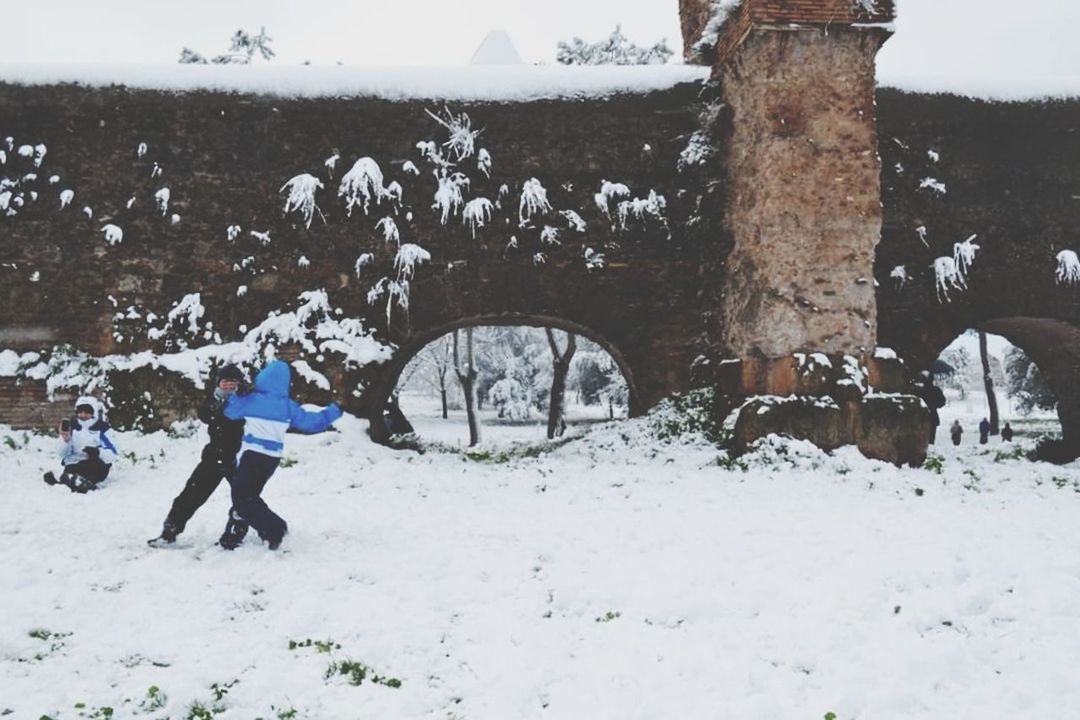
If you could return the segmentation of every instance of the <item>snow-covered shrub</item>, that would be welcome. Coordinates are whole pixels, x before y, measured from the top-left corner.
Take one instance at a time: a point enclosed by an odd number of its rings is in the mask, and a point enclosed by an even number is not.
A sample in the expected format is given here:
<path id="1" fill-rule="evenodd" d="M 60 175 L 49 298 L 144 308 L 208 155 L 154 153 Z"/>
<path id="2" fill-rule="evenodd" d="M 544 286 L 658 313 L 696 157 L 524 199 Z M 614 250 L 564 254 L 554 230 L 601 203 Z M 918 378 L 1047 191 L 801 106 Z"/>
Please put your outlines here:
<path id="1" fill-rule="evenodd" d="M 1058 253 L 1056 257 L 1057 263 L 1057 268 L 1055 274 L 1055 279 L 1058 284 L 1067 283 L 1074 285 L 1080 283 L 1080 259 L 1075 251 L 1067 249 Z"/>
<path id="2" fill-rule="evenodd" d="M 492 405 L 497 409 L 498 417 L 513 420 L 527 420 L 532 414 L 533 399 L 528 389 L 514 377 L 504 377 L 494 383 L 488 392 L 488 398 Z"/>
<path id="3" fill-rule="evenodd" d="M 324 187 L 322 181 L 307 173 L 302 173 L 288 180 L 278 192 L 289 192 L 283 210 L 285 214 L 295 210 L 300 212 L 305 222 L 305 227 L 309 228 L 315 212 L 318 211 L 321 217 L 322 215 L 315 201 L 315 193 Z"/>
<path id="4" fill-rule="evenodd" d="M 973 234 L 961 243 L 955 243 L 953 257 L 958 273 L 965 279 L 975 258 L 976 251 L 981 247 L 971 242 L 978 236 Z"/>
<path id="5" fill-rule="evenodd" d="M 346 201 L 347 212 L 350 217 L 354 206 L 362 205 L 364 211 L 367 215 L 371 201 L 378 203 L 385 197 L 386 192 L 383 186 L 383 174 L 377 162 L 369 157 L 362 157 L 356 161 L 352 167 L 342 178 L 338 192 L 338 197 L 344 197 Z"/>
<path id="6" fill-rule="evenodd" d="M 587 226 L 585 221 L 578 212 L 571 210 L 562 210 L 559 213 L 566 221 L 569 228 L 574 230 L 575 232 L 582 233 L 586 232 Z"/>
<path id="7" fill-rule="evenodd" d="M 624 231 L 628 229 L 628 222 L 631 218 L 640 223 L 644 223 L 650 217 L 660 222 L 665 223 L 664 211 L 666 207 L 666 199 L 651 189 L 647 198 L 636 198 L 619 202 L 617 208 L 617 214 L 619 226 Z"/>
<path id="8" fill-rule="evenodd" d="M 431 256 L 428 251 L 416 244 L 407 243 L 400 246 L 394 261 L 394 268 L 397 272 L 399 281 L 406 281 L 413 277 L 416 265 L 425 262 L 430 261 Z"/>
<path id="9" fill-rule="evenodd" d="M 115 245 L 123 241 L 123 231 L 119 226 L 110 223 L 101 227 L 106 242 L 110 245 Z"/>
<path id="10" fill-rule="evenodd" d="M 357 259 L 354 266 L 354 270 L 357 277 L 359 277 L 363 268 L 373 263 L 375 259 L 374 253 L 362 253 Z"/>
<path id="11" fill-rule="evenodd" d="M 903 289 L 909 280 L 909 278 L 905 266 L 899 265 L 894 267 L 889 276 L 896 281 L 897 290 Z"/>
<path id="12" fill-rule="evenodd" d="M 519 205 L 519 220 L 522 227 L 526 226 L 534 215 L 542 215 L 553 210 L 547 198 L 547 191 L 537 178 L 533 177 L 523 183 Z"/>
<path id="13" fill-rule="evenodd" d="M 154 195 L 156 207 L 161 213 L 163 217 L 167 212 L 171 194 L 169 187 L 164 187 L 157 191 Z"/>
<path id="14" fill-rule="evenodd" d="M 949 288 L 962 291 L 967 289 L 963 276 L 959 271 L 953 257 L 944 256 L 935 259 L 933 266 L 935 276 L 937 300 L 940 304 L 943 296 L 946 302 L 951 302 L 948 293 Z"/>
<path id="15" fill-rule="evenodd" d="M 594 195 L 594 199 L 598 208 L 602 211 L 605 216 L 611 218 L 611 203 L 629 197 L 631 193 L 629 187 L 621 183 L 613 183 L 606 180 L 602 180 L 600 191 Z"/>
<path id="16" fill-rule="evenodd" d="M 731 431 L 725 427 L 725 419 L 730 409 L 711 387 L 674 395 L 660 402 L 649 414 L 650 424 L 657 438 L 666 442 L 686 439 L 693 436 L 698 436 L 714 444 L 722 446 L 730 440 Z"/>
<path id="17" fill-rule="evenodd" d="M 424 111 L 449 132 L 449 138 L 443 144 L 454 157 L 454 161 L 458 162 L 472 156 L 475 152 L 475 141 L 482 130 L 473 130 L 470 117 L 465 112 L 455 116 L 448 108 L 444 107 L 445 117 L 441 117 L 428 110 Z M 487 157 L 490 163 L 490 156 Z"/>
<path id="18" fill-rule="evenodd" d="M 462 215 L 463 223 L 469 225 L 472 236 L 475 240 L 477 228 L 483 227 L 492 218 L 493 206 L 491 201 L 483 197 L 478 197 L 466 203 Z"/>
<path id="19" fill-rule="evenodd" d="M 381 230 L 383 234 L 385 242 L 389 244 L 392 243 L 396 245 L 400 245 L 400 235 L 398 227 L 394 219 L 390 216 L 386 216 L 379 221 L 376 225 L 376 230 Z"/>
<path id="20" fill-rule="evenodd" d="M 459 211 L 464 204 L 462 189 L 468 187 L 470 182 L 467 176 L 460 172 L 450 173 L 444 170 L 439 170 L 436 174 L 438 187 L 435 193 L 432 208 L 441 211 L 441 224 L 446 225 L 450 216 Z"/>
<path id="21" fill-rule="evenodd" d="M 677 164 L 677 172 L 684 172 L 689 168 L 704 165 L 714 151 L 704 130 L 697 130 L 691 136 L 687 145 L 681 152 Z"/>
<path id="22" fill-rule="evenodd" d="M 486 177 L 490 178 L 492 166 L 492 158 L 488 151 L 484 148 L 482 148 L 478 151 L 477 158 L 477 162 L 478 170 L 484 173 Z"/>
<path id="23" fill-rule="evenodd" d="M 947 190 L 945 184 L 932 177 L 927 177 L 920 180 L 919 189 L 929 189 L 939 194 L 943 195 L 947 193 Z"/>
<path id="24" fill-rule="evenodd" d="M 622 34 L 620 24 L 614 30 L 605 40 L 594 43 L 588 43 L 576 36 L 570 42 L 560 41 L 557 46 L 556 60 L 563 65 L 628 65 L 665 64 L 673 53 L 664 39 L 650 47 L 639 47 Z"/>

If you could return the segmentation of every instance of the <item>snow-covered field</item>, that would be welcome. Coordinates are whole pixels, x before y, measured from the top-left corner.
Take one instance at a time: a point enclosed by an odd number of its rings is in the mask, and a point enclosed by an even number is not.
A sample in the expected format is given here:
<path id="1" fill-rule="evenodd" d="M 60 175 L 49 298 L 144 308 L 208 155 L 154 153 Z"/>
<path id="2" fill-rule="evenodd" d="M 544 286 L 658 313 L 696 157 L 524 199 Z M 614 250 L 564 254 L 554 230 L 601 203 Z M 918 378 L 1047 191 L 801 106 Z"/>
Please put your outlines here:
<path id="1" fill-rule="evenodd" d="M 778 443 L 747 458 L 748 469 L 722 467 L 723 453 L 693 439 L 666 445 L 651 438 L 649 419 L 598 425 L 556 449 L 488 463 L 455 452 L 395 452 L 368 443 L 362 422 L 346 417 L 335 434 L 288 437 L 287 465 L 272 479 L 264 496 L 290 523 L 291 533 L 276 555 L 255 538 L 231 554 L 214 547 L 229 504 L 223 487 L 195 517 L 177 549 L 153 550 L 146 545 L 196 460 L 203 436 L 120 435 L 128 457 L 100 491 L 83 496 L 41 483 L 40 473 L 53 467 L 53 439 L 0 428 L 0 714 L 15 718 L 374 718 L 387 719 L 660 718 L 863 718 L 1077 718 L 1080 710 L 1080 470 L 994 456 L 1005 445 L 940 447 L 941 470 L 897 470 L 845 450 L 828 457 L 801 443 Z M 330 666 L 362 662 L 369 674 L 358 686 Z"/>

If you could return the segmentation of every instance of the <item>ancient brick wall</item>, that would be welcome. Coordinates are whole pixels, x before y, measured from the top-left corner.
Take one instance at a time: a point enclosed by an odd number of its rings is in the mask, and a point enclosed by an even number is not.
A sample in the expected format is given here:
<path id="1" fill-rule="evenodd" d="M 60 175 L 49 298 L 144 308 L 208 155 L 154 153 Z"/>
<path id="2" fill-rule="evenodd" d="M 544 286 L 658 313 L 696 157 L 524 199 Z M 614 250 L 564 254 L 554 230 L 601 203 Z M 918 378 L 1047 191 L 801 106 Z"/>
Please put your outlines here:
<path id="1" fill-rule="evenodd" d="M 57 428 L 61 420 L 71 416 L 76 395 L 69 393 L 57 393 L 51 400 L 47 394 L 44 382 L 23 379 L 0 377 L 0 424 L 18 428 Z"/>

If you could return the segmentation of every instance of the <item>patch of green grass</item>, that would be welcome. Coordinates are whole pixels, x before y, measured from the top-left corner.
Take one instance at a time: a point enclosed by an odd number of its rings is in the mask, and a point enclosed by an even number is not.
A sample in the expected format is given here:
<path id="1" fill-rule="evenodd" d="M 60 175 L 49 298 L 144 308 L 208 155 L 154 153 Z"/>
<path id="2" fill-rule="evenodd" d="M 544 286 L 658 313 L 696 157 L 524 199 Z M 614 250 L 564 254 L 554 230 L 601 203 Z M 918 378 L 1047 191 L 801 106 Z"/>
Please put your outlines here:
<path id="1" fill-rule="evenodd" d="M 607 611 L 604 615 L 599 617 L 595 618 L 595 622 L 600 623 L 605 623 L 610 622 L 620 617 L 621 617 L 621 612 L 615 611 Z"/>
<path id="2" fill-rule="evenodd" d="M 394 688 L 399 688 L 403 685 L 399 679 L 380 675 L 373 672 L 370 667 L 362 663 L 346 659 L 339 661 L 332 661 L 328 666 L 323 678 L 328 680 L 335 676 L 345 676 L 350 685 L 360 686 L 365 679 L 372 683 Z"/>
<path id="3" fill-rule="evenodd" d="M 293 650 L 301 648 L 315 647 L 318 653 L 329 653 L 334 650 L 339 650 L 343 647 L 331 639 L 323 641 L 309 639 L 301 641 L 290 640 L 288 644 L 288 649 Z"/>
<path id="4" fill-rule="evenodd" d="M 937 474 L 942 474 L 944 466 L 944 457 L 939 455 L 928 454 L 926 459 L 923 464 L 922 468 L 933 472 Z"/>

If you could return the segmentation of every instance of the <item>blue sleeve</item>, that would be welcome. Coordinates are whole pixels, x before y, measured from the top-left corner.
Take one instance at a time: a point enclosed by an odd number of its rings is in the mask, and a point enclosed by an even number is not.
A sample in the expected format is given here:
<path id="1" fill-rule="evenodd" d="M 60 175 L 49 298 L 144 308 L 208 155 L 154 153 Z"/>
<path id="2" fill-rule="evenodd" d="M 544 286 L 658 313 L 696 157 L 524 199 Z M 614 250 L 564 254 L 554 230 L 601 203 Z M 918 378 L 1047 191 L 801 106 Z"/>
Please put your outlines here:
<path id="1" fill-rule="evenodd" d="M 223 409 L 223 413 L 226 418 L 233 420 L 242 420 L 245 416 L 245 398 L 248 396 L 239 396 L 235 394 L 230 395 Z"/>
<path id="2" fill-rule="evenodd" d="M 309 411 L 302 409 L 296 401 L 289 400 L 290 427 L 302 433 L 311 434 L 324 431 L 343 414 L 341 408 L 335 403 L 319 411 Z"/>
<path id="3" fill-rule="evenodd" d="M 119 451 L 112 434 L 111 427 L 100 431 L 99 441 L 100 443 L 99 447 L 100 459 L 107 464 L 112 464 L 118 459 Z"/>

